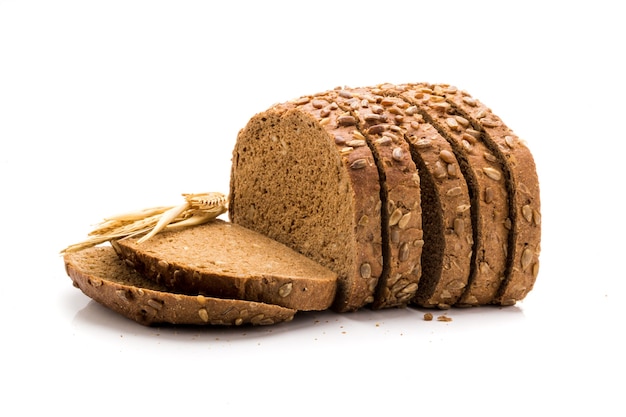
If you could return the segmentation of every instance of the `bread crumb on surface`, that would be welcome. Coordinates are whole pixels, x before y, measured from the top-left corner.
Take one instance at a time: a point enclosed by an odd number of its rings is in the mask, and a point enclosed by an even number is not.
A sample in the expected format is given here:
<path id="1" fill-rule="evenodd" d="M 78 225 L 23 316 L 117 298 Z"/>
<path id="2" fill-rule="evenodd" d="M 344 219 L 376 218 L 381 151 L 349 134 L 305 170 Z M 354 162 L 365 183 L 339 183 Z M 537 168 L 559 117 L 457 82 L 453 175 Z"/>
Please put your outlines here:
<path id="1" fill-rule="evenodd" d="M 451 322 L 452 320 L 453 319 L 449 317 L 444 315 L 441 315 L 437 317 L 437 320 L 443 322 Z"/>
<path id="2" fill-rule="evenodd" d="M 424 320 L 427 321 L 432 321 L 433 317 L 432 313 L 425 313 L 424 316 Z"/>

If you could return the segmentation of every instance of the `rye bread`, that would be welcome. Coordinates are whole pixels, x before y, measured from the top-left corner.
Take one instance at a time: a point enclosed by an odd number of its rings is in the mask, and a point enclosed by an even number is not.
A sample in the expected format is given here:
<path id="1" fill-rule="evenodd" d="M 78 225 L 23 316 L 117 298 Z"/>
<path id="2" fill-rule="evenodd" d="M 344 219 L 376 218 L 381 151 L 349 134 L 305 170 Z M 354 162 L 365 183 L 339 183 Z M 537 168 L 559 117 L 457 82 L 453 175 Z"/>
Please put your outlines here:
<path id="1" fill-rule="evenodd" d="M 533 287 L 539 271 L 539 261 L 541 232 L 540 187 L 533 156 L 526 144 L 497 116 L 485 105 L 468 93 L 447 85 L 439 85 L 439 89 L 450 104 L 454 105 L 460 113 L 470 121 L 476 130 L 480 131 L 484 139 L 489 145 L 492 153 L 499 159 L 505 161 L 503 173 L 509 196 L 509 209 L 510 233 L 508 243 L 508 257 L 504 280 L 494 297 L 493 304 L 511 305 L 524 298 Z"/>
<path id="2" fill-rule="evenodd" d="M 268 304 L 239 300 L 211 298 L 198 295 L 186 295 L 170 292 L 166 287 L 145 278 L 119 258 L 110 246 L 100 246 L 66 254 L 64 258 L 66 272 L 73 282 L 83 293 L 97 302 L 126 317 L 143 325 L 171 324 L 176 325 L 268 325 L 293 320 L 296 310 Z"/>
<path id="3" fill-rule="evenodd" d="M 386 96 L 386 101 L 393 104 L 393 108 L 397 109 L 399 126 L 409 144 L 412 157 L 417 167 L 420 178 L 423 232 L 422 271 L 418 289 L 411 303 L 424 307 L 448 308 L 455 303 L 462 294 L 467 284 L 470 271 L 470 259 L 473 247 L 473 237 L 470 213 L 470 197 L 467 184 L 461 173 L 459 164 L 449 144 L 434 127 L 425 121 L 415 105 L 396 95 L 398 92 L 389 85 L 376 87 L 375 91 Z"/>
<path id="4" fill-rule="evenodd" d="M 421 273 L 421 253 L 423 244 L 419 176 L 403 133 L 398 124 L 403 110 L 397 107 L 383 96 L 375 94 L 368 88 L 350 88 L 337 91 L 337 102 L 341 108 L 355 117 L 357 129 L 354 134 L 357 138 L 351 142 L 360 145 L 367 143 L 371 150 L 377 165 L 380 179 L 381 221 L 383 260 L 383 270 L 378 283 L 372 305 L 375 309 L 406 306 L 417 290 Z"/>
<path id="5" fill-rule="evenodd" d="M 171 290 L 190 295 L 201 294 L 205 296 L 261 302 L 299 310 L 323 310 L 329 308 L 335 298 L 337 275 L 328 269 L 274 240 L 239 225 L 219 220 L 214 220 L 204 225 L 159 233 L 144 243 L 138 243 L 139 237 L 127 238 L 114 242 L 113 246 L 119 256 L 130 264 L 145 277 Z"/>
<path id="6" fill-rule="evenodd" d="M 331 308 L 339 312 L 354 311 L 372 302 L 374 290 L 382 269 L 380 187 L 377 168 L 368 146 L 349 147 L 355 127 L 355 119 L 341 110 L 335 102 L 335 92 L 304 97 L 275 106 L 254 116 L 239 133 L 233 153 L 231 174 L 229 212 L 231 221 L 257 231 L 288 246 L 332 270 L 338 274 L 336 299 Z"/>
<path id="7" fill-rule="evenodd" d="M 461 172 L 467 182 L 471 201 L 471 213 L 474 248 L 471 257 L 468 284 L 463 293 L 456 303 L 462 306 L 473 306 L 491 303 L 504 278 L 507 256 L 507 248 L 509 232 L 508 196 L 503 173 L 503 162 L 493 154 L 482 138 L 480 132 L 473 129 L 469 121 L 464 117 L 441 95 L 439 90 L 428 84 L 405 84 L 392 87 L 404 98 L 415 104 L 424 118 L 438 130 L 448 141 L 460 165 Z"/>

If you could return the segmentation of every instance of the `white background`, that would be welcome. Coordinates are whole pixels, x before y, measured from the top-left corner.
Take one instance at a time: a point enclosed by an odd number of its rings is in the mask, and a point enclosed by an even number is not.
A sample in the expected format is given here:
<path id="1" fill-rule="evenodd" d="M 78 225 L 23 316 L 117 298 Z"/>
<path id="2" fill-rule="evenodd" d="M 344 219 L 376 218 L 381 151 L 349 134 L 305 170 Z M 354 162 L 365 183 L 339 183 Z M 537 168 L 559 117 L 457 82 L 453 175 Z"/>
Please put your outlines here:
<path id="1" fill-rule="evenodd" d="M 486 415 L 624 415 L 625 360 L 624 279 L 624 154 L 625 148 L 623 15 L 614 1 L 522 2 L 446 1 L 274 2 L 142 1 L 0 1 L 0 208 L 1 304 L 0 415 L 266 415 Z M 536 159 L 541 184 L 543 212 L 542 268 L 534 290 L 515 307 L 447 311 L 453 322 L 422 321 L 423 311 L 412 309 L 338 315 L 331 312 L 302 314 L 289 324 L 261 328 L 145 328 L 106 310 L 72 287 L 58 252 L 81 239 L 103 217 L 125 211 L 179 202 L 181 192 L 228 191 L 230 155 L 237 133 L 252 115 L 275 103 L 342 85 L 357 86 L 421 81 L 450 83 L 467 90 L 488 105 L 529 144 Z"/>

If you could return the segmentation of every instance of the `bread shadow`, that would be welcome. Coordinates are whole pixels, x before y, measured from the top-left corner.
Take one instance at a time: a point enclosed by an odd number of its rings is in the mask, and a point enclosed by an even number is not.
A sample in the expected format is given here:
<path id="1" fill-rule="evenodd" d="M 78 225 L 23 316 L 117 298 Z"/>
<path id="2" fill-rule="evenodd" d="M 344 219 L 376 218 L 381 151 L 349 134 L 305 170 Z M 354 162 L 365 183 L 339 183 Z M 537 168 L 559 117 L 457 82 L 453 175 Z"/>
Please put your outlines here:
<path id="1" fill-rule="evenodd" d="M 200 325 L 187 325 L 157 324 L 149 326 L 143 325 L 112 310 L 91 299 L 86 305 L 75 313 L 73 320 L 75 326 L 101 331 L 105 333 L 110 332 L 118 337 L 120 333 L 152 338 L 157 334 L 160 340 L 165 339 L 175 341 L 192 340 L 197 341 L 202 339 L 213 340 L 244 341 L 249 342 L 253 339 L 272 337 L 288 332 L 295 332 L 312 327 L 316 323 L 309 312 L 298 312 L 291 321 L 272 325 L 261 326 L 245 325 L 238 326 Z M 75 300 L 70 300 L 69 303 L 76 304 Z"/>
<path id="2" fill-rule="evenodd" d="M 252 343 L 264 338 L 276 337 L 288 333 L 295 335 L 299 332 L 309 331 L 313 328 L 323 331 L 327 329 L 335 329 L 336 325 L 344 326 L 350 323 L 367 324 L 387 323 L 396 321 L 423 322 L 427 314 L 432 314 L 432 321 L 437 321 L 440 316 L 444 316 L 457 323 L 462 322 L 503 323 L 524 318 L 523 308 L 517 305 L 505 307 L 499 306 L 484 306 L 468 308 L 452 308 L 447 310 L 429 309 L 410 306 L 409 307 L 374 310 L 366 308 L 354 312 L 338 313 L 331 310 L 319 311 L 298 312 L 292 321 L 266 326 L 243 325 L 239 326 L 215 326 L 179 325 L 162 324 L 150 326 L 140 324 L 90 299 L 88 303 L 75 314 L 73 324 L 78 327 L 84 327 L 110 333 L 116 337 L 120 334 L 130 334 L 136 337 L 180 342 L 217 341 Z M 78 301 L 73 299 L 67 302 L 78 306 Z M 73 297 L 85 297 L 78 293 Z"/>

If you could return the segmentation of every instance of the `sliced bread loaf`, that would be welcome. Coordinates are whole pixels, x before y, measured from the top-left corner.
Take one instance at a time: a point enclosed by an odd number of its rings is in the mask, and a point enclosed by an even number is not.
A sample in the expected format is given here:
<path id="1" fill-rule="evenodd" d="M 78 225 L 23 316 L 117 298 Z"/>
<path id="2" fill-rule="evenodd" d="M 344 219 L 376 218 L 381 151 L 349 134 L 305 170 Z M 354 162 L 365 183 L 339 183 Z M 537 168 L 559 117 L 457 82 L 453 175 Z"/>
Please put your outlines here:
<path id="1" fill-rule="evenodd" d="M 229 214 L 232 222 L 257 231 L 290 247 L 325 266 L 338 274 L 336 299 L 331 308 L 339 312 L 353 311 L 372 302 L 375 288 L 382 270 L 380 182 L 377 169 L 370 148 L 362 141 L 355 141 L 356 118 L 340 109 L 336 102 L 337 93 L 331 91 L 277 105 L 264 112 L 255 115 L 239 133 L 233 154 L 230 188 Z"/>
<path id="2" fill-rule="evenodd" d="M 170 292 L 166 287 L 145 278 L 119 258 L 110 246 L 88 248 L 78 252 L 68 253 L 64 257 L 66 271 L 74 283 L 83 293 L 97 302 L 130 319 L 144 325 L 172 324 L 177 325 L 268 325 L 292 320 L 296 311 L 275 305 L 239 300 L 210 298 L 199 295 L 184 295 Z"/>
<path id="3" fill-rule="evenodd" d="M 113 243 L 118 255 L 130 263 L 144 276 L 170 289 L 181 293 L 268 303 L 298 310 L 325 310 L 331 305 L 335 297 L 337 277 L 335 273 L 278 242 L 258 233 L 238 225 L 220 220 L 215 220 L 204 225 L 161 233 L 142 243 L 138 243 L 138 238 L 126 238 Z"/>
<path id="4" fill-rule="evenodd" d="M 493 304 L 511 305 L 524 298 L 533 287 L 539 271 L 539 262 L 541 231 L 540 191 L 534 158 L 525 143 L 497 116 L 485 105 L 466 92 L 447 85 L 438 85 L 441 95 L 472 123 L 474 129 L 479 131 L 492 152 L 498 159 L 503 161 L 503 180 L 506 184 L 509 197 L 508 216 L 510 232 L 508 242 L 508 257 L 504 280 L 494 297 Z"/>

